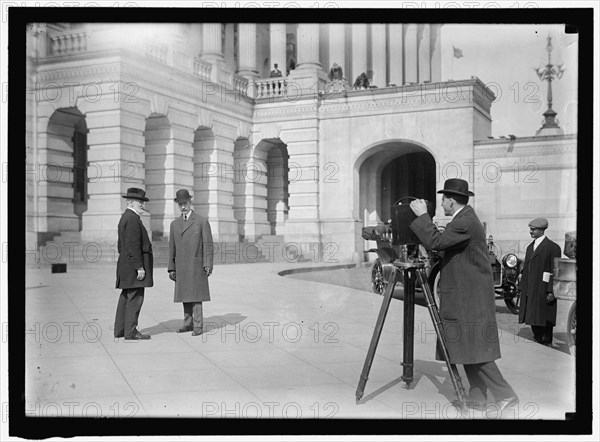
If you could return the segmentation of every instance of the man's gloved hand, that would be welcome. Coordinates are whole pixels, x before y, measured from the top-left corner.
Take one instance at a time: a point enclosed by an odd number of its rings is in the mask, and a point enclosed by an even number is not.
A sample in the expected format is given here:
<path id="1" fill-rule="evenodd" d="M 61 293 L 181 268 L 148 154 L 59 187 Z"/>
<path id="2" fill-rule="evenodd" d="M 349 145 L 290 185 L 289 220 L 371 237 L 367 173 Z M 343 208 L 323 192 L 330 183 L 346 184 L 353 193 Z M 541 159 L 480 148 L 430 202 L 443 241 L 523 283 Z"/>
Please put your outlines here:
<path id="1" fill-rule="evenodd" d="M 145 270 L 142 268 L 137 270 L 137 280 L 143 280 L 145 277 Z"/>
<path id="2" fill-rule="evenodd" d="M 204 269 L 206 273 L 207 277 L 211 275 L 212 273 L 212 268 L 208 267 L 204 267 Z"/>
<path id="3" fill-rule="evenodd" d="M 169 271 L 169 277 L 172 281 L 176 281 L 176 272 L 174 271 Z"/>
<path id="4" fill-rule="evenodd" d="M 548 292 L 546 296 L 546 302 L 548 305 L 552 305 L 556 300 L 556 298 L 553 294 L 553 293 Z"/>

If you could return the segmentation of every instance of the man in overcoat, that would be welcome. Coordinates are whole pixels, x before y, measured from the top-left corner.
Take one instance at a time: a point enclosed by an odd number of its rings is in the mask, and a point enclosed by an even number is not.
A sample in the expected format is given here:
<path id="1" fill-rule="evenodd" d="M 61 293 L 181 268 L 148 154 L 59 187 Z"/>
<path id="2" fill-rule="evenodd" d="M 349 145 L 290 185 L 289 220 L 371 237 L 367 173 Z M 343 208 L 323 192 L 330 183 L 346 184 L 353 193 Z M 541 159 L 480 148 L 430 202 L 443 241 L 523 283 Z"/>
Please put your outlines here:
<path id="1" fill-rule="evenodd" d="M 146 229 L 142 223 L 140 215 L 144 209 L 144 203 L 150 200 L 145 195 L 145 191 L 138 188 L 129 188 L 126 195 L 121 196 L 126 199 L 126 209 L 121 218 L 118 225 L 118 249 L 119 255 L 116 274 L 116 289 L 122 289 L 118 302 L 113 335 L 117 338 L 123 337 L 127 340 L 143 340 L 150 339 L 150 335 L 140 333 L 137 329 L 139 315 L 144 299 L 144 288 L 153 286 L 153 262 L 152 245 Z"/>
<path id="2" fill-rule="evenodd" d="M 475 196 L 468 188 L 468 183 L 461 179 L 447 179 L 441 191 L 444 214 L 452 217 L 442 233 L 438 230 L 428 214 L 426 201 L 417 199 L 409 205 L 417 217 L 409 226 L 428 249 L 444 251 L 441 270 L 439 311 L 450 360 L 454 364 L 463 364 L 470 386 L 466 404 L 474 408 L 482 408 L 487 400 L 487 393 L 490 389 L 498 407 L 502 410 L 518 402 L 516 393 L 503 377 L 494 361 L 501 357 L 495 311 L 495 299 L 492 270 L 489 261 L 484 228 L 471 206 L 467 204 L 469 196 Z"/>
<path id="3" fill-rule="evenodd" d="M 541 218 L 532 220 L 529 224 L 530 236 L 535 240 L 527 247 L 523 267 L 522 277 L 519 286 L 521 293 L 521 306 L 519 312 L 519 323 L 524 323 L 531 326 L 535 341 L 542 344 L 551 346 L 553 338 L 553 328 L 556 323 L 557 309 L 557 301 L 553 293 L 553 276 L 554 258 L 561 258 L 561 250 L 559 246 L 545 236 L 545 231 L 548 227 L 548 220 Z"/>
<path id="4" fill-rule="evenodd" d="M 178 204 L 182 215 L 170 224 L 169 257 L 168 269 L 169 276 L 175 283 L 174 302 L 183 302 L 184 317 L 183 326 L 177 330 L 178 333 L 192 331 L 193 337 L 202 334 L 203 328 L 203 311 L 202 302 L 210 300 L 208 277 L 212 274 L 214 249 L 211 229 L 208 219 L 195 213 L 192 209 L 192 197 L 186 189 L 177 190 L 174 201 Z"/>

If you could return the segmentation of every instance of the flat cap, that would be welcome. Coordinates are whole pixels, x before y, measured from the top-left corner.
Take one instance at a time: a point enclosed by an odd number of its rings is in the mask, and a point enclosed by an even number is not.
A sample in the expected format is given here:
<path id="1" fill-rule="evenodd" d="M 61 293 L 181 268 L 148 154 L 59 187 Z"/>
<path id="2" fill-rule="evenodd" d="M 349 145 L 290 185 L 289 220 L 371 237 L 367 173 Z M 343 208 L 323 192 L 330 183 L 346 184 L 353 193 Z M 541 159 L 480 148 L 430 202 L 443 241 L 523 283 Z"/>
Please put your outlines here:
<path id="1" fill-rule="evenodd" d="M 533 228 L 546 229 L 548 228 L 548 223 L 547 219 L 541 218 L 536 218 L 531 221 L 528 226 Z"/>

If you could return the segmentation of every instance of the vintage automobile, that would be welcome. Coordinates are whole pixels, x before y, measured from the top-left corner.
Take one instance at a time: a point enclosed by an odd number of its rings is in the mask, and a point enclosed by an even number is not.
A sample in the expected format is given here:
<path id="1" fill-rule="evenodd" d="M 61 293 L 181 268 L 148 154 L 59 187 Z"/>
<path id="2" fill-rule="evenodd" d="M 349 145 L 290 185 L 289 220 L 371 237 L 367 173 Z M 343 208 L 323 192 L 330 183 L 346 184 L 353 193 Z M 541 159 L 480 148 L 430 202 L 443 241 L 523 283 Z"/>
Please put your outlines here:
<path id="1" fill-rule="evenodd" d="M 554 262 L 553 277 L 553 291 L 556 298 L 560 300 L 569 301 L 573 301 L 568 313 L 566 327 L 567 344 L 572 355 L 576 356 L 576 300 L 577 296 L 576 291 L 576 273 L 577 269 L 576 260 L 576 232 L 567 232 L 565 236 L 565 249 L 563 253 L 569 258 L 555 258 Z"/>
<path id="2" fill-rule="evenodd" d="M 405 261 L 410 257 L 415 257 L 424 262 L 429 284 L 432 289 L 434 297 L 439 306 L 439 286 L 442 251 L 427 250 L 421 245 L 415 247 L 400 244 L 396 237 L 393 219 L 382 225 L 363 227 L 361 238 L 377 242 L 377 249 L 369 249 L 368 252 L 376 253 L 378 257 L 374 262 L 371 273 L 371 286 L 373 292 L 381 295 L 388 283 L 392 267 L 392 262 L 396 260 Z M 498 249 L 490 235 L 488 239 L 488 257 L 493 271 L 495 294 L 503 299 L 508 309 L 514 314 L 518 314 L 520 301 L 518 286 L 518 281 L 521 271 L 522 261 L 515 253 L 506 253 L 500 261 L 497 256 Z M 400 198 L 392 207 L 396 206 L 407 198 Z M 443 231 L 444 227 L 438 226 L 439 231 Z"/>

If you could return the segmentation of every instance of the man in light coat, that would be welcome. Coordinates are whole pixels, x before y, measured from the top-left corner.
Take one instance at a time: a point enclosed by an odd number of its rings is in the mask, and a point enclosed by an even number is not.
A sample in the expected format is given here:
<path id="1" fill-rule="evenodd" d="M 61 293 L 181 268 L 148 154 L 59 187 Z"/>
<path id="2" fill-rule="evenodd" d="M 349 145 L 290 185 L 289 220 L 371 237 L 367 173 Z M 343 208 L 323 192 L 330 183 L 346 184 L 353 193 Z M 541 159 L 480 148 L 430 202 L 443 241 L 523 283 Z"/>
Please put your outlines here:
<path id="1" fill-rule="evenodd" d="M 144 293 L 145 287 L 153 287 L 153 262 L 152 245 L 146 229 L 142 223 L 140 215 L 144 209 L 144 203 L 150 200 L 145 197 L 145 191 L 138 188 L 129 188 L 126 195 L 121 196 L 126 199 L 127 208 L 118 223 L 118 249 L 119 255 L 116 273 L 116 289 L 122 289 L 118 302 L 114 327 L 114 334 L 115 338 L 123 337 L 127 340 L 143 340 L 150 339 L 150 335 L 140 333 L 137 329 L 139 315 L 144 299 Z"/>
<path id="2" fill-rule="evenodd" d="M 467 205 L 469 196 L 475 196 L 468 189 L 468 183 L 461 179 L 447 179 L 443 190 L 437 191 L 442 195 L 442 206 L 446 216 L 453 216 L 442 233 L 438 230 L 428 214 L 426 201 L 417 199 L 409 205 L 417 217 L 409 226 L 428 249 L 444 251 L 441 270 L 440 289 L 440 315 L 451 364 L 463 364 L 470 386 L 466 404 L 478 410 L 486 406 L 488 388 L 492 392 L 497 405 L 501 411 L 519 401 L 516 393 L 503 377 L 494 361 L 501 357 L 495 313 L 495 297 L 492 272 L 489 260 L 484 228 L 471 206 Z"/>
<path id="3" fill-rule="evenodd" d="M 208 219 L 197 214 L 191 209 L 192 197 L 186 189 L 177 190 L 175 201 L 179 206 L 182 216 L 172 222 L 170 226 L 169 255 L 168 271 L 170 279 L 175 282 L 174 302 L 183 302 L 184 317 L 183 326 L 176 331 L 179 333 L 191 331 L 194 337 L 203 333 L 203 311 L 202 302 L 210 300 L 208 277 L 212 274 L 214 249 L 211 229 Z"/>
<path id="4" fill-rule="evenodd" d="M 524 323 L 531 326 L 536 342 L 546 345 L 551 346 L 553 338 L 553 328 L 556 323 L 557 309 L 557 301 L 553 293 L 553 275 L 554 259 L 562 257 L 560 246 L 549 239 L 544 234 L 548 226 L 548 220 L 541 218 L 532 220 L 529 224 L 530 235 L 534 240 L 527 248 L 524 262 L 522 275 L 519 287 L 521 291 L 521 305 L 519 313 L 519 323 Z"/>

